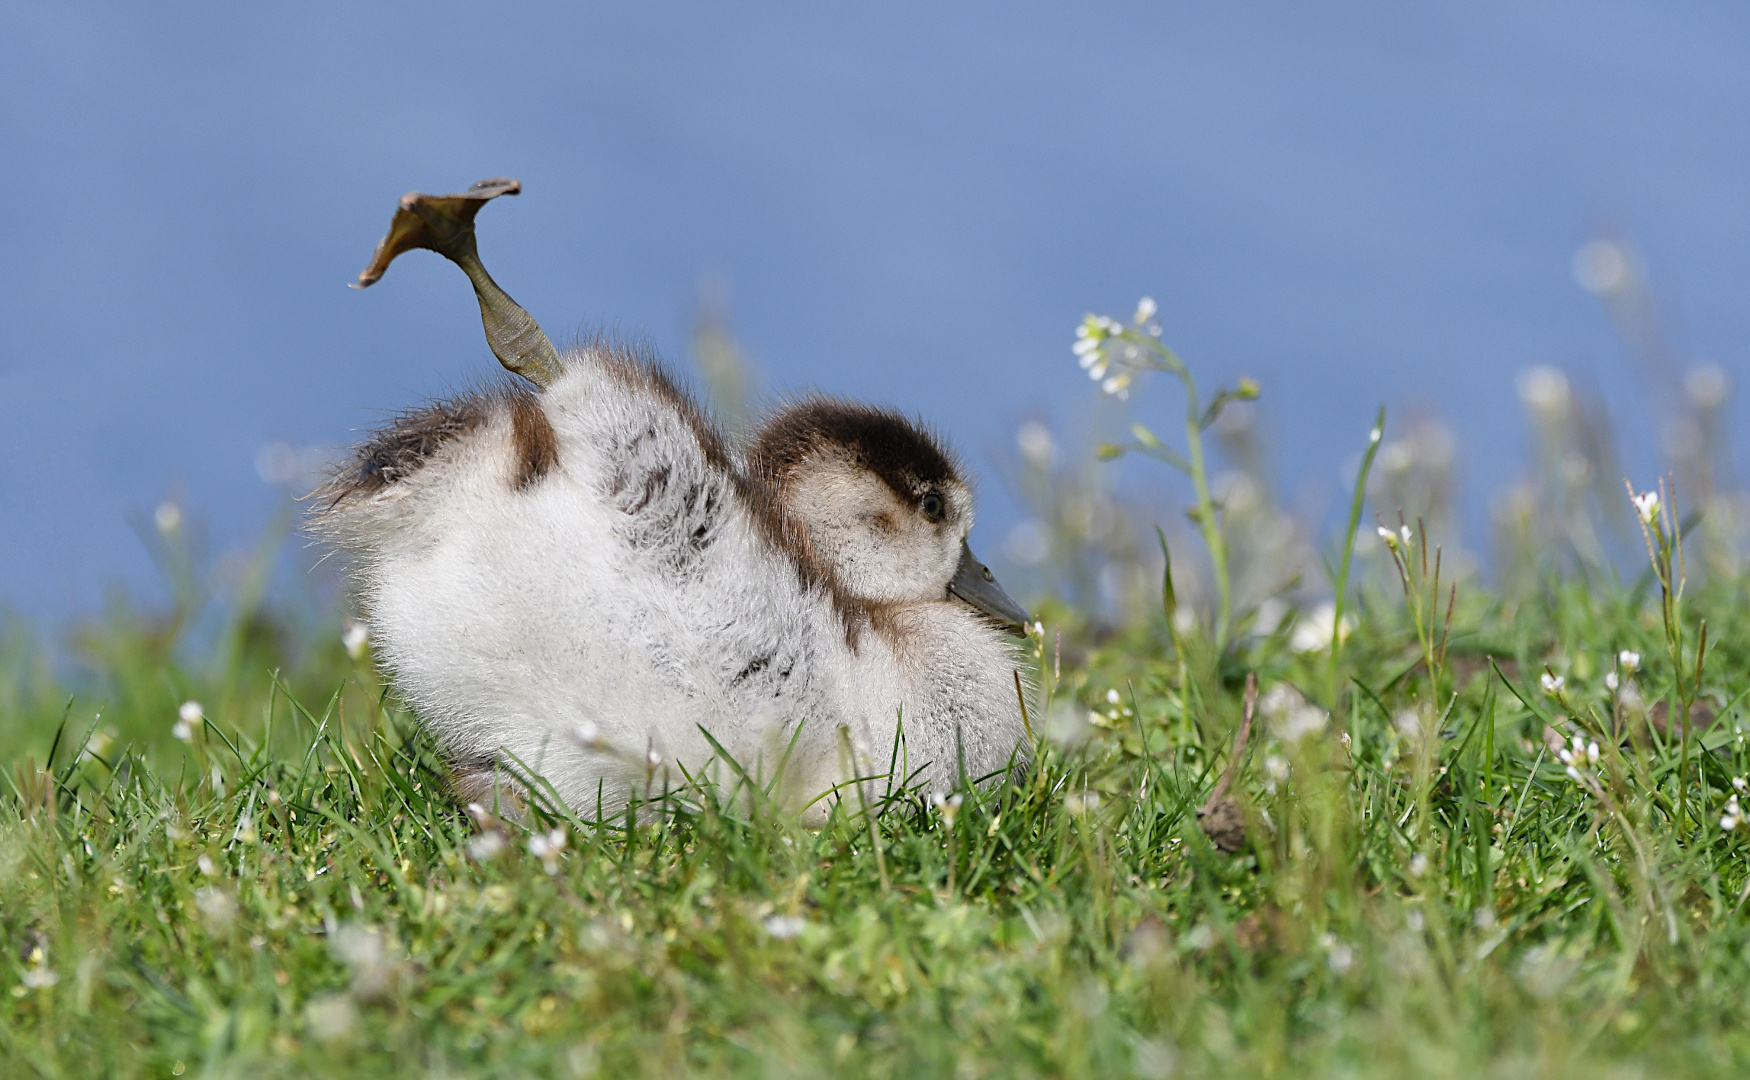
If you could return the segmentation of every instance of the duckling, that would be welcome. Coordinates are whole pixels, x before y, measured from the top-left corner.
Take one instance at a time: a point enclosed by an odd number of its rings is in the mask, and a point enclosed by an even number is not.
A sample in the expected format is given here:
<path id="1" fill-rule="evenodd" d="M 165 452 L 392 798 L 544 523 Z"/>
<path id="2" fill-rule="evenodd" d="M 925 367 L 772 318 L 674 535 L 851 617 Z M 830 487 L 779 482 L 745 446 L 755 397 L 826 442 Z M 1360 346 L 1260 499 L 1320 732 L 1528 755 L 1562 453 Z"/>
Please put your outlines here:
<path id="1" fill-rule="evenodd" d="M 815 396 L 777 410 L 745 447 L 734 447 L 650 356 L 600 341 L 561 353 L 479 265 L 472 221 L 486 200 L 521 190 L 515 181 L 493 180 L 455 196 L 408 195 L 359 285 L 371 285 L 402 251 L 425 246 L 457 262 L 474 283 L 489 343 L 505 367 L 534 386 L 504 384 L 404 414 L 360 448 L 320 492 L 312 530 L 344 552 L 383 667 L 451 760 L 458 795 L 481 800 L 513 776 L 537 775 L 578 814 L 614 813 L 636 793 L 676 786 L 726 756 L 750 774 L 777 778 L 782 799 L 816 822 L 829 812 L 823 797 L 856 778 L 878 777 L 942 794 L 962 781 L 998 778 L 1030 751 L 1012 636 L 1028 619 L 967 545 L 975 508 L 964 468 L 932 433 L 890 410 Z"/>

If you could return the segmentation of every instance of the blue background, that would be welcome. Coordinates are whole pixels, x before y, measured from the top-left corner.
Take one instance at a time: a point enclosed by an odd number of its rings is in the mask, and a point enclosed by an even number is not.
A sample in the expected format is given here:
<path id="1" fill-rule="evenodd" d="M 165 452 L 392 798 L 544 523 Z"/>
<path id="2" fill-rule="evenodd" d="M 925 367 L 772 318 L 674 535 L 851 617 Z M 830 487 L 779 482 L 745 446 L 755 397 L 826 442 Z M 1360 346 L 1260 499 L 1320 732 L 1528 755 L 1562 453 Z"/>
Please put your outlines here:
<path id="1" fill-rule="evenodd" d="M 0 156 L 8 195 L 0 269 L 0 604 L 51 621 L 92 608 L 115 581 L 151 595 L 156 575 L 134 528 L 169 494 L 207 521 L 216 548 L 247 545 L 286 497 L 256 475 L 262 445 L 343 446 L 388 411 L 467 384 L 492 366 L 464 278 L 434 256 L 407 258 L 369 293 L 346 290 L 405 190 L 451 191 L 485 175 L 519 176 L 526 194 L 491 206 L 481 221 L 486 265 L 558 340 L 600 327 L 645 340 L 683 364 L 702 279 L 731 283 L 736 334 L 776 393 L 812 387 L 899 404 L 936 422 L 987 475 L 1024 417 L 1080 415 L 1094 392 L 1068 351 L 1074 325 L 1088 309 L 1126 315 L 1143 292 L 1158 298 L 1165 335 L 1208 385 L 1254 375 L 1284 488 L 1331 498 L 1379 403 L 1437 409 L 1457 430 L 1474 530 L 1487 495 L 1517 471 L 1527 435 L 1512 381 L 1529 364 L 1555 364 L 1611 399 L 1638 480 L 1656 467 L 1647 398 L 1595 299 L 1574 283 L 1572 253 L 1601 227 L 1619 229 L 1641 248 L 1682 356 L 1709 356 L 1736 376 L 1750 347 L 1750 10 L 1741 3 L 1486 2 L 1446 5 L 454 4 L 395 11 L 360 5 L 6 5 L 0 9 Z M 977 541 L 992 551 L 1019 512 L 988 479 Z M 1136 408 L 1171 417 L 1171 387 L 1157 383 Z"/>

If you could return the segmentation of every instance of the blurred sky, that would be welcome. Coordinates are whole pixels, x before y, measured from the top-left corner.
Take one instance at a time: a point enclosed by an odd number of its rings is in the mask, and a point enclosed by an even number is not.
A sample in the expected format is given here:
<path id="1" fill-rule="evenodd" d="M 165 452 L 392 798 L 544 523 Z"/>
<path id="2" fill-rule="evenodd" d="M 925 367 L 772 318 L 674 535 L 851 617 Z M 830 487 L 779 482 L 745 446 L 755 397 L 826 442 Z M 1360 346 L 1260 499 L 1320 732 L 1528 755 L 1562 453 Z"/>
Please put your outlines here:
<path id="1" fill-rule="evenodd" d="M 405 190 L 451 191 L 490 174 L 520 177 L 526 193 L 484 211 L 481 247 L 494 276 L 559 339 L 598 328 L 645 340 L 682 364 L 703 280 L 729 283 L 735 332 L 775 392 L 812 388 L 895 403 L 938 424 L 986 477 L 978 545 L 995 550 L 1018 513 L 991 475 L 1023 418 L 1083 416 L 1094 392 L 1068 351 L 1074 325 L 1088 309 L 1126 315 L 1143 292 L 1158 298 L 1165 335 L 1208 386 L 1252 374 L 1284 488 L 1331 500 L 1378 404 L 1435 409 L 1456 429 L 1472 519 L 1519 467 L 1527 437 L 1513 376 L 1532 364 L 1554 364 L 1608 396 L 1639 480 L 1655 468 L 1647 392 L 1570 267 L 1574 251 L 1600 228 L 1615 228 L 1640 246 L 1678 348 L 1741 374 L 1750 344 L 1750 8 L 1732 3 L 1207 4 L 766 4 L 113 5 L 8 3 L 0 7 L 0 156 L 10 194 L 0 250 L 0 605 L 52 622 L 95 607 L 114 582 L 151 596 L 156 576 L 133 526 L 174 493 L 225 548 L 248 543 L 286 498 L 257 475 L 262 445 L 343 446 L 390 410 L 466 385 L 493 366 L 464 277 L 434 256 L 409 256 L 369 292 L 347 290 Z M 1133 404 L 1138 414 L 1175 415 L 1172 387 L 1158 383 Z"/>

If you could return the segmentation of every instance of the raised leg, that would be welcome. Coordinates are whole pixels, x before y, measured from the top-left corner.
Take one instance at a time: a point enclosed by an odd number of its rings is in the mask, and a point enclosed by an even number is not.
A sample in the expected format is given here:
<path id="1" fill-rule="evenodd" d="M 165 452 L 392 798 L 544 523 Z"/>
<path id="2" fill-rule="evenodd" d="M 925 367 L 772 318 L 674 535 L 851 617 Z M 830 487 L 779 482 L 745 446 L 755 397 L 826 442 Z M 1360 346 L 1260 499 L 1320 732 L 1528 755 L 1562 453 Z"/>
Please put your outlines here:
<path id="1" fill-rule="evenodd" d="M 560 374 L 560 362 L 555 348 L 530 314 L 497 286 L 478 259 L 473 220 L 481 207 L 496 196 L 520 194 L 520 181 L 495 177 L 474 184 L 464 193 L 449 195 L 405 194 L 387 232 L 378 245 L 369 266 L 360 274 L 355 287 L 366 288 L 380 279 L 396 256 L 415 248 L 431 249 L 455 263 L 466 273 L 475 288 L 487 342 L 504 367 L 544 388 Z"/>

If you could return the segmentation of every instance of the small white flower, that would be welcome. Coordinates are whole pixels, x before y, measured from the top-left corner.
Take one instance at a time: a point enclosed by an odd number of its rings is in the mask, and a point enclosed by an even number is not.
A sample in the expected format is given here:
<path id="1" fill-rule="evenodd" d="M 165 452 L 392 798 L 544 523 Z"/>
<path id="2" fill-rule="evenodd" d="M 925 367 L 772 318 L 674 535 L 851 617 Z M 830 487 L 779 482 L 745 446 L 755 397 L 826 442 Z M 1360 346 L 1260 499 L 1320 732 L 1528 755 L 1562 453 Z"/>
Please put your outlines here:
<path id="1" fill-rule="evenodd" d="M 477 862 L 489 861 L 498 857 L 508 848 L 508 842 L 499 819 L 478 802 L 472 802 L 466 805 L 466 812 L 482 831 L 467 844 L 467 854 Z"/>
<path id="2" fill-rule="evenodd" d="M 1121 372 L 1105 379 L 1102 383 L 1101 388 L 1103 393 L 1123 400 L 1128 398 L 1132 377 L 1129 372 Z"/>
<path id="3" fill-rule="evenodd" d="M 1743 814 L 1735 794 L 1729 797 L 1724 809 L 1724 814 L 1720 820 L 1720 827 L 1725 831 L 1733 831 L 1743 820 Z"/>
<path id="4" fill-rule="evenodd" d="M 178 709 L 178 720 L 172 727 L 172 736 L 180 741 L 189 742 L 194 738 L 195 726 L 202 721 L 204 714 L 202 705 L 196 700 L 186 700 Z"/>
<path id="5" fill-rule="evenodd" d="M 1565 677 L 1546 672 L 1541 677 L 1541 683 L 1546 694 L 1553 696 L 1560 695 L 1565 685 Z"/>
<path id="6" fill-rule="evenodd" d="M 1383 436 L 1383 432 L 1381 428 L 1375 427 L 1369 432 L 1369 440 L 1370 444 L 1375 444 L 1379 443 Z"/>
<path id="7" fill-rule="evenodd" d="M 490 861 L 500 856 L 509 847 L 504 834 L 495 828 L 481 833 L 468 842 L 467 851 L 469 857 L 478 862 Z"/>
<path id="8" fill-rule="evenodd" d="M 1341 975 L 1347 972 L 1354 965 L 1355 955 L 1352 947 L 1336 939 L 1334 935 L 1328 933 L 1321 935 L 1320 942 L 1327 952 L 1328 965 L 1334 974 Z"/>
<path id="9" fill-rule="evenodd" d="M 1076 329 L 1077 346 L 1081 346 L 1084 342 L 1097 349 L 1111 333 L 1121 328 L 1106 318 L 1089 314 Z"/>
<path id="10" fill-rule="evenodd" d="M 1354 964 L 1354 951 L 1348 944 L 1336 943 L 1330 950 L 1328 962 L 1331 969 L 1335 974 L 1340 975 L 1345 974 Z"/>
<path id="11" fill-rule="evenodd" d="M 1745 794 L 1750 794 L 1750 780 L 1743 776 L 1733 777 L 1731 783 L 1733 787 L 1738 793 Z"/>
<path id="12" fill-rule="evenodd" d="M 775 915 L 766 918 L 763 923 L 764 929 L 771 937 L 781 940 L 789 940 L 799 937 L 808 927 L 807 920 L 799 916 Z"/>
<path id="13" fill-rule="evenodd" d="M 546 833 L 535 833 L 529 839 L 528 846 L 531 853 L 543 859 L 564 850 L 568 837 L 566 827 L 560 826 Z"/>
<path id="14" fill-rule="evenodd" d="M 1136 326 L 1141 326 L 1149 322 L 1159 310 L 1155 301 L 1150 297 L 1144 296 L 1139 301 L 1132 321 Z"/>
<path id="15" fill-rule="evenodd" d="M 1686 393 L 1692 403 L 1702 410 L 1714 409 L 1724 403 L 1730 390 L 1730 385 L 1725 371 L 1715 363 L 1704 361 L 1687 373 L 1684 380 Z"/>
<path id="16" fill-rule="evenodd" d="M 32 952 L 32 964 L 21 977 L 21 985 L 27 989 L 44 989 L 54 986 L 58 981 L 58 975 L 54 969 L 46 965 L 46 958 L 39 949 Z"/>
<path id="17" fill-rule="evenodd" d="M 1329 718 L 1325 710 L 1309 704 L 1297 709 L 1276 726 L 1284 741 L 1293 743 L 1324 729 Z"/>
<path id="18" fill-rule="evenodd" d="M 1596 741 L 1589 741 L 1580 735 L 1575 735 L 1567 745 L 1558 745 L 1555 753 L 1556 759 L 1564 765 L 1566 774 L 1576 783 L 1586 783 L 1588 779 L 1587 769 L 1597 764 L 1600 752 Z"/>
<path id="19" fill-rule="evenodd" d="M 1538 365 L 1521 372 L 1516 378 L 1516 389 L 1521 400 L 1529 409 L 1547 420 L 1560 415 L 1568 406 L 1571 399 L 1571 390 L 1569 380 L 1561 371 L 1545 365 Z"/>
<path id="20" fill-rule="evenodd" d="M 963 796 L 958 793 L 945 797 L 938 793 L 931 796 L 931 803 L 948 825 L 952 825 L 963 802 Z"/>
<path id="21" fill-rule="evenodd" d="M 182 511 L 176 503 L 169 501 L 165 501 L 156 508 L 154 514 L 154 521 L 160 533 L 167 536 L 178 531 L 181 526 L 183 518 Z"/>
<path id="22" fill-rule="evenodd" d="M 1394 716 L 1393 725 L 1396 731 L 1401 738 L 1414 746 L 1420 744 L 1423 740 L 1423 731 L 1422 718 L 1416 710 L 1402 710 Z"/>
<path id="23" fill-rule="evenodd" d="M 369 640 L 370 632 L 368 623 L 354 619 L 348 619 L 343 626 L 342 641 L 349 656 L 355 660 L 360 658 Z"/>
<path id="24" fill-rule="evenodd" d="M 1607 689 L 1614 692 L 1619 688 L 1619 679 L 1617 674 L 1614 670 L 1605 674 L 1604 682 Z"/>
<path id="25" fill-rule="evenodd" d="M 1120 703 L 1120 694 L 1115 688 L 1107 690 L 1106 699 L 1109 704 L 1116 705 Z"/>
<path id="26" fill-rule="evenodd" d="M 662 761 L 661 754 L 653 748 L 647 751 L 646 759 L 649 766 L 653 769 L 661 765 Z"/>
<path id="27" fill-rule="evenodd" d="M 1420 877 L 1428 870 L 1428 861 L 1426 857 L 1423 853 L 1418 852 L 1411 858 L 1408 868 L 1409 872 L 1412 877 Z"/>
<path id="28" fill-rule="evenodd" d="M 197 909 L 214 929 L 222 930 L 228 928 L 237 915 L 237 904 L 229 892 L 214 886 L 204 886 L 195 890 L 194 898 Z"/>
<path id="29" fill-rule="evenodd" d="M 1056 458 L 1057 446 L 1050 428 L 1039 420 L 1030 420 L 1018 426 L 1015 436 L 1016 445 L 1023 457 L 1029 464 L 1042 468 L 1050 466 Z"/>
<path id="30" fill-rule="evenodd" d="M 357 1011 L 349 995 L 342 993 L 330 993 L 316 996 L 309 1001 L 305 1008 L 305 1021 L 308 1032 L 319 1040 L 325 1042 L 336 1042 L 346 1039 L 354 1030 L 357 1019 Z"/>
<path id="31" fill-rule="evenodd" d="M 329 951 L 350 969 L 352 976 L 351 994 L 356 998 L 363 999 L 378 997 L 389 991 L 402 972 L 402 965 L 391 940 L 383 931 L 371 926 L 349 923 L 335 928 L 329 939 Z"/>
<path id="32" fill-rule="evenodd" d="M 207 854 L 202 854 L 198 858 L 196 863 L 197 867 L 203 875 L 210 877 L 217 875 L 218 869 L 213 860 Z"/>
<path id="33" fill-rule="evenodd" d="M 1383 542 L 1392 550 L 1397 550 L 1401 544 L 1397 533 L 1384 525 L 1377 527 L 1377 532 Z"/>
<path id="34" fill-rule="evenodd" d="M 1641 661 L 1641 654 L 1631 650 L 1624 650 L 1619 653 L 1618 662 L 1622 669 L 1631 674 L 1639 669 Z"/>
<path id="35" fill-rule="evenodd" d="M 601 740 L 599 728 L 594 722 L 587 720 L 577 722 L 573 729 L 573 736 L 580 745 L 587 749 L 596 749 L 600 744 Z"/>
<path id="36" fill-rule="evenodd" d="M 1649 491 L 1644 494 L 1633 496 L 1632 501 L 1639 517 L 1643 524 L 1649 525 L 1653 524 L 1657 516 L 1660 504 L 1660 498 L 1657 491 Z"/>
<path id="37" fill-rule="evenodd" d="M 1629 254 L 1620 244 L 1604 239 L 1594 239 L 1581 246 L 1573 256 L 1572 267 L 1575 278 L 1582 288 L 1594 294 L 1607 294 L 1622 288 L 1629 280 L 1633 269 Z"/>
<path id="38" fill-rule="evenodd" d="M 559 858 L 566 846 L 568 835 L 564 826 L 559 826 L 546 833 L 537 833 L 531 836 L 527 844 L 530 853 L 541 859 L 547 874 L 551 876 L 557 874 Z"/>
<path id="39" fill-rule="evenodd" d="M 1340 630 L 1335 625 L 1335 605 L 1328 601 L 1320 604 L 1297 620 L 1290 635 L 1290 648 L 1297 653 L 1308 653 L 1324 651 L 1330 649 L 1334 630 L 1340 640 L 1346 640 L 1357 625 L 1353 614 L 1345 613 Z"/>
<path id="40" fill-rule="evenodd" d="M 1407 548 L 1413 546 L 1414 540 L 1414 536 L 1412 531 L 1407 524 L 1400 526 L 1399 532 L 1403 545 Z"/>
<path id="41" fill-rule="evenodd" d="M 1282 624 L 1283 620 L 1289 613 L 1288 605 L 1278 598 L 1271 597 L 1264 600 L 1258 605 L 1253 623 L 1253 633 L 1266 636 L 1272 633 Z"/>

